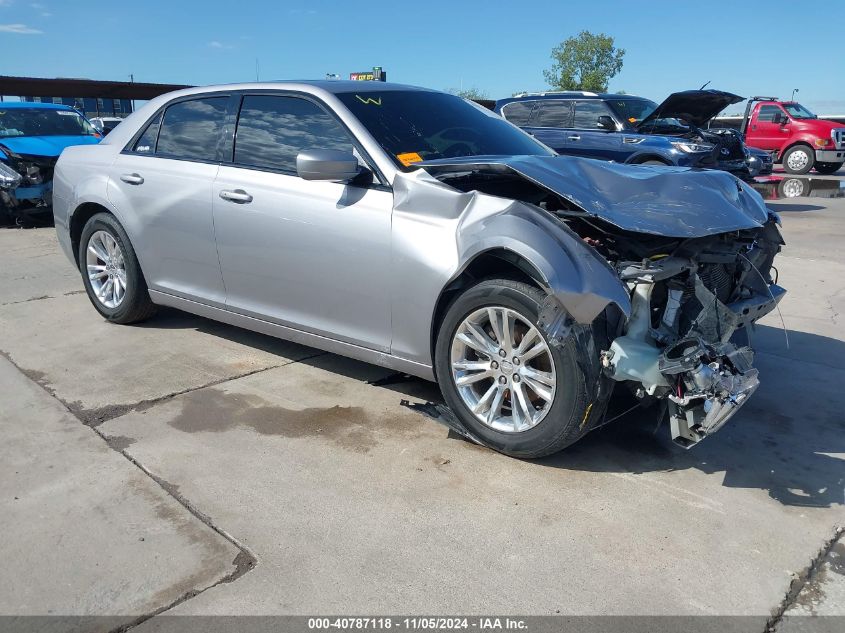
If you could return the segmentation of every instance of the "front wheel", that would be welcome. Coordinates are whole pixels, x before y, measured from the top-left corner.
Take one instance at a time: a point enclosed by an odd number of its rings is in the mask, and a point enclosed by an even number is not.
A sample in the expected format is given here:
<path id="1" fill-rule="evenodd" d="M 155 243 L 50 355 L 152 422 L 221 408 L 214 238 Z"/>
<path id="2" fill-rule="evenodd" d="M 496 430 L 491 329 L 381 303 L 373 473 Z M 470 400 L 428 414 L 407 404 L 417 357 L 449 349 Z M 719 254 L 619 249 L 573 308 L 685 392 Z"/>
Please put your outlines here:
<path id="1" fill-rule="evenodd" d="M 579 359 L 573 337 L 553 345 L 537 325 L 540 308 L 546 293 L 531 285 L 506 279 L 485 280 L 468 289 L 453 302 L 446 314 L 438 334 L 435 350 L 435 361 L 438 380 L 446 402 L 467 430 L 489 447 L 514 457 L 535 458 L 553 454 L 580 438 L 586 431 L 589 414 L 587 381 L 581 366 L 599 359 Z"/>
<path id="2" fill-rule="evenodd" d="M 112 323 L 128 324 L 146 320 L 155 313 L 155 306 L 150 299 L 145 281 L 133 248 L 125 231 L 115 217 L 107 213 L 100 213 L 91 217 L 85 225 L 81 235 L 78 257 L 78 262 L 87 294 L 91 302 L 100 314 Z"/>
<path id="3" fill-rule="evenodd" d="M 782 157 L 782 163 L 786 172 L 793 174 L 806 174 L 813 168 L 815 158 L 813 151 L 810 147 L 802 145 L 796 145 L 788 150 Z"/>
<path id="4" fill-rule="evenodd" d="M 815 170 L 819 173 L 824 175 L 828 175 L 836 173 L 843 165 L 843 163 L 821 162 L 817 162 L 815 165 Z"/>

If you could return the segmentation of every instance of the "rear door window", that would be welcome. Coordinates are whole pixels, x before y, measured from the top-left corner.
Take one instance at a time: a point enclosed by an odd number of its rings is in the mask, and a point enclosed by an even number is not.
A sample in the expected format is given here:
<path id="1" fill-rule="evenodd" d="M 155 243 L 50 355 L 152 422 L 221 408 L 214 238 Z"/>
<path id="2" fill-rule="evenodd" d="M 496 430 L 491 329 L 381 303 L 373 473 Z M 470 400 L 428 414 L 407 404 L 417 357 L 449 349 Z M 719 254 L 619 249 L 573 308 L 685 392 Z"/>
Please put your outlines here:
<path id="1" fill-rule="evenodd" d="M 296 156 L 304 149 L 334 149 L 353 152 L 354 144 L 351 137 L 335 118 L 318 105 L 304 98 L 285 96 L 252 95 L 243 97 L 235 138 L 234 162 L 239 165 L 296 174 Z"/>
<path id="2" fill-rule="evenodd" d="M 209 97 L 175 103 L 165 110 L 159 133 L 155 154 L 166 157 L 203 161 L 218 161 L 218 147 L 224 122 L 229 96 L 220 97 Z"/>
<path id="3" fill-rule="evenodd" d="M 564 128 L 571 128 L 573 124 L 572 102 L 563 100 L 550 100 L 539 103 L 537 110 L 532 118 L 532 125 L 539 127 Z"/>
<path id="4" fill-rule="evenodd" d="M 598 129 L 598 117 L 604 115 L 610 115 L 610 111 L 602 101 L 596 100 L 584 100 L 575 102 L 574 127 L 578 129 L 593 130 Z"/>

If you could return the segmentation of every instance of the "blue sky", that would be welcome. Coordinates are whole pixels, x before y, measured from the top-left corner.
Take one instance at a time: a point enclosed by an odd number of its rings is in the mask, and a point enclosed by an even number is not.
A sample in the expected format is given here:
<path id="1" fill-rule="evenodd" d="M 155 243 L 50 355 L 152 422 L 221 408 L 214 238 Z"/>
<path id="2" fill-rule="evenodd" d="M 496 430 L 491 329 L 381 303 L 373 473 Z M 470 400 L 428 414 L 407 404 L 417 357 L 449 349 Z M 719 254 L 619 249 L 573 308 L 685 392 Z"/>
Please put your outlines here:
<path id="1" fill-rule="evenodd" d="M 544 90 L 542 70 L 550 65 L 550 50 L 559 42 L 583 29 L 610 34 L 627 52 L 621 73 L 611 81 L 610 88 L 661 100 L 672 91 L 696 87 L 711 79 L 711 86 L 744 95 L 761 94 L 788 97 L 794 87 L 800 89 L 797 98 L 820 113 L 845 113 L 845 88 L 841 29 L 845 21 L 845 2 L 721 2 L 713 8 L 707 2 L 640 2 L 528 0 L 518 3 L 489 0 L 430 0 L 426 2 L 299 0 L 276 1 L 156 0 L 114 3 L 82 3 L 65 0 L 0 0 L 0 74 L 126 80 L 133 73 L 137 81 L 202 84 L 255 80 L 257 58 L 261 79 L 322 78 L 329 72 L 342 74 L 383 65 L 390 80 L 441 89 L 475 86 L 494 98 L 507 96 L 518 90 Z"/>

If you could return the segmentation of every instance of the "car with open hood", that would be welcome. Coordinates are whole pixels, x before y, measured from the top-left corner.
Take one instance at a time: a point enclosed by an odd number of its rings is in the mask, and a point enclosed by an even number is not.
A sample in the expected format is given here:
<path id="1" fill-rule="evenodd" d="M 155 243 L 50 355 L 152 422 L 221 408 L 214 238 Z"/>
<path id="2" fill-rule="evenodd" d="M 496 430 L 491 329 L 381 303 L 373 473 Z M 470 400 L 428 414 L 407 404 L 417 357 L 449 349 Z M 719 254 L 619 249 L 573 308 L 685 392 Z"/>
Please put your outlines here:
<path id="1" fill-rule="evenodd" d="M 623 94 L 601 94 L 579 91 L 527 93 L 498 101 L 493 109 L 509 121 L 521 127 L 560 154 L 594 158 L 632 164 L 667 165 L 722 169 L 744 179 L 754 176 L 749 168 L 749 156 L 741 135 L 733 129 L 704 129 L 708 121 L 729 105 L 743 100 L 740 96 L 718 90 L 689 90 L 672 94 L 660 104 L 641 97 Z"/>
<path id="2" fill-rule="evenodd" d="M 628 389 L 644 402 L 664 402 L 652 415 L 667 417 L 673 439 L 690 447 L 720 428 L 751 396 L 759 382 L 749 338 L 753 323 L 776 307 L 785 291 L 772 278 L 772 263 L 782 244 L 776 219 L 755 191 L 723 171 L 631 166 L 559 155 L 490 111 L 458 97 L 433 90 L 372 82 L 317 81 L 240 84 L 190 89 L 155 98 L 128 118 L 97 146 L 67 148 L 56 167 L 54 204 L 57 234 L 96 311 L 109 321 L 128 325 L 152 317 L 157 305 L 169 306 L 438 382 L 463 434 L 510 456 L 537 457 L 558 451 L 604 423 L 613 388 Z"/>
<path id="3" fill-rule="evenodd" d="M 54 166 L 60 154 L 67 146 L 99 143 L 101 136 L 81 113 L 69 106 L 57 104 L 22 102 L 2 102 L 0 106 L 0 224 L 9 220 L 20 222 L 42 222 L 52 219 L 52 175 Z"/>

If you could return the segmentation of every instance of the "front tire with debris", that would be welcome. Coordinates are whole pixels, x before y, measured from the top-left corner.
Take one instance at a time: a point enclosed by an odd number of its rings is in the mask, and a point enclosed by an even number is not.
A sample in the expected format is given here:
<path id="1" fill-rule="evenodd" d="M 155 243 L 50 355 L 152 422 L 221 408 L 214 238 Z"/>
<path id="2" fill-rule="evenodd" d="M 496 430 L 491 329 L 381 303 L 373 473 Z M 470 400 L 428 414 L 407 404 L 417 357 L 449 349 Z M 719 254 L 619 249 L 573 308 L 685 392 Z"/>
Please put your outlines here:
<path id="1" fill-rule="evenodd" d="M 452 302 L 440 327 L 435 348 L 435 361 L 438 380 L 446 402 L 470 435 L 495 450 L 513 457 L 538 458 L 556 453 L 586 435 L 599 411 L 591 402 L 601 372 L 594 345 L 584 345 L 585 336 L 591 340 L 591 332 L 578 338 L 574 329 L 553 343 L 537 324 L 546 293 L 531 285 L 507 279 L 489 279 L 469 288 Z"/>

